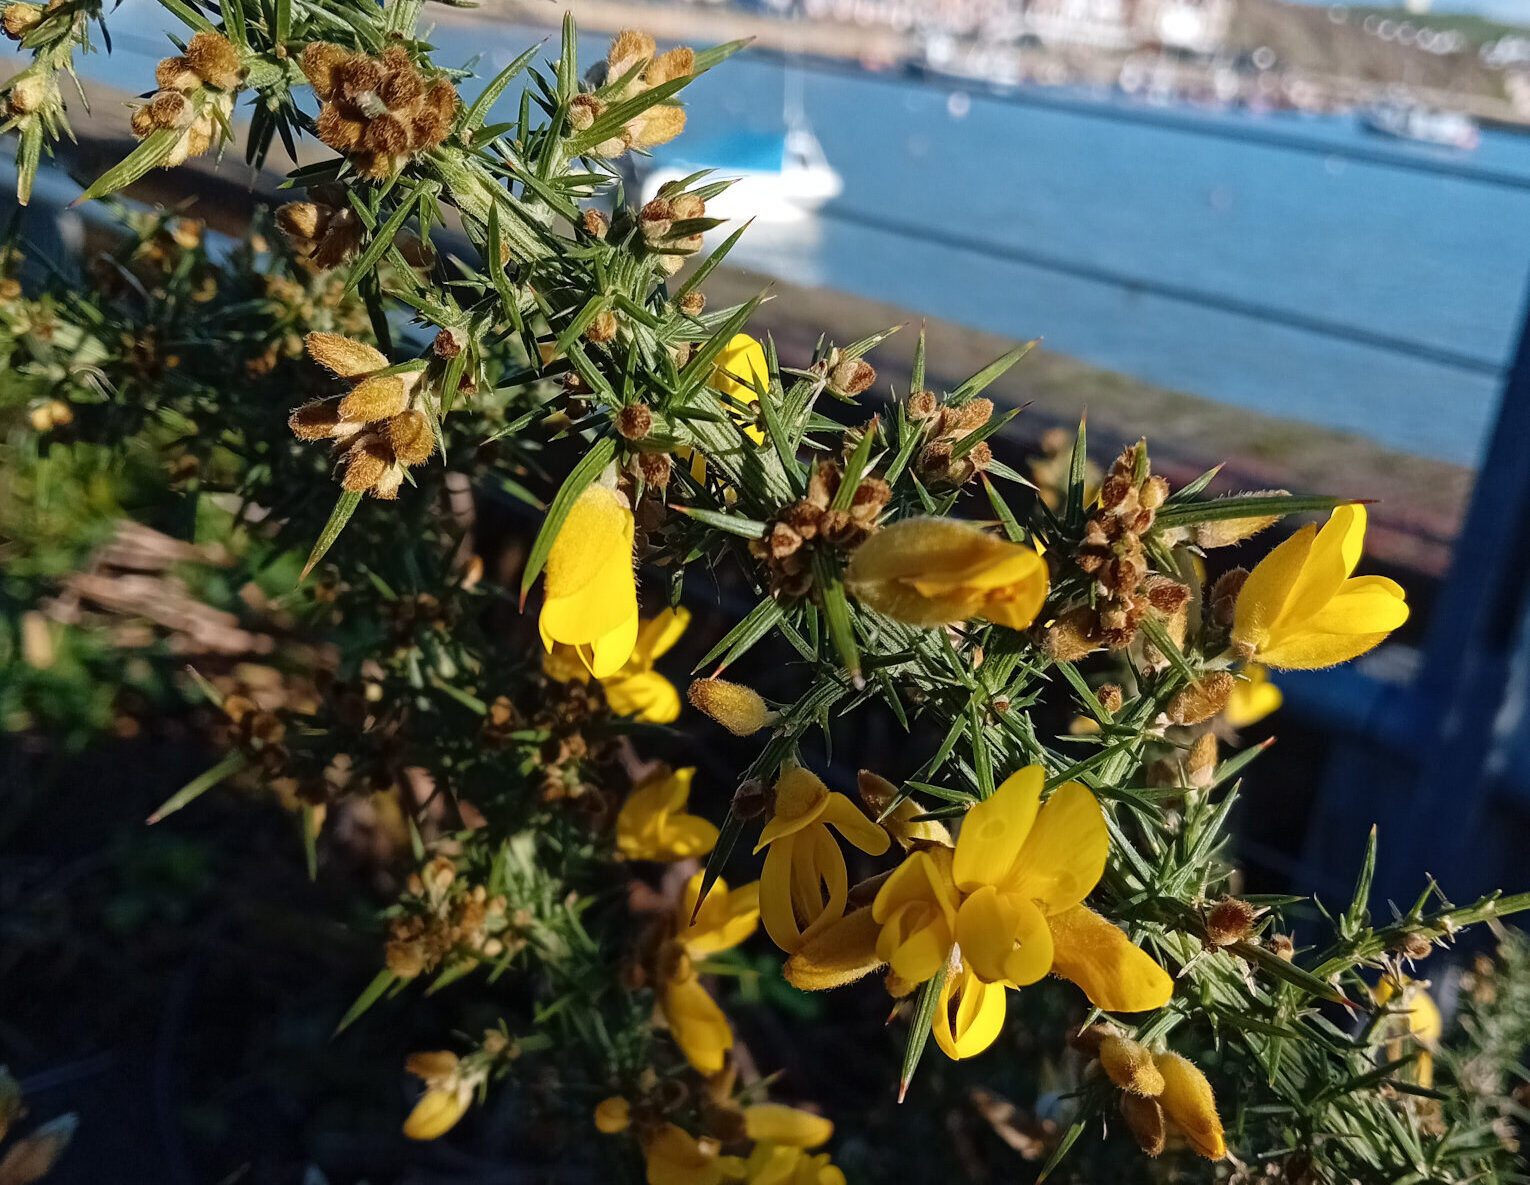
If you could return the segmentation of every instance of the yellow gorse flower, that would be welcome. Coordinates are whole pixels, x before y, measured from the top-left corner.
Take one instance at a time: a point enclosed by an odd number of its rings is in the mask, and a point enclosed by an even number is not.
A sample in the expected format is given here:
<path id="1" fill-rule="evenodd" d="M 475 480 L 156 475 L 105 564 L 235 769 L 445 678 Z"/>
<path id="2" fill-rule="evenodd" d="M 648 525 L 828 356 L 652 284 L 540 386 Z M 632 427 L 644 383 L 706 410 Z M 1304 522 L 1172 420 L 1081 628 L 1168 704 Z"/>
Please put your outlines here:
<path id="1" fill-rule="evenodd" d="M 636 784 L 619 811 L 615 827 L 617 850 L 624 859 L 669 862 L 702 857 L 711 851 L 718 837 L 718 828 L 708 820 L 685 812 L 695 771 L 694 766 L 676 770 L 662 766 Z"/>
<path id="2" fill-rule="evenodd" d="M 630 659 L 638 639 L 638 615 L 633 560 L 634 516 L 625 499 L 616 491 L 596 484 L 583 491 L 572 506 L 552 546 L 547 559 L 545 599 L 538 625 L 545 648 L 551 652 L 557 642 L 570 645 L 592 674 L 603 679 L 616 674 Z"/>
<path id="3" fill-rule="evenodd" d="M 843 916 L 848 896 L 848 871 L 844 856 L 830 831 L 831 824 L 847 841 L 870 855 L 882 855 L 890 845 L 887 833 L 869 819 L 843 794 L 829 791 L 821 780 L 801 766 L 787 765 L 775 785 L 774 815 L 762 832 L 754 852 L 768 849 L 760 880 L 761 917 L 772 940 L 790 955 L 805 941 Z"/>
<path id="4" fill-rule="evenodd" d="M 667 724 L 677 720 L 681 710 L 680 694 L 672 683 L 654 669 L 656 661 L 671 649 L 687 629 L 691 619 L 690 611 L 683 608 L 667 610 L 640 625 L 631 658 L 612 676 L 601 680 L 612 711 L 649 723 Z"/>
<path id="5" fill-rule="evenodd" d="M 1427 1088 L 1433 1085 L 1433 1060 L 1432 1047 L 1437 1044 L 1443 1034 L 1443 1018 L 1437 1006 L 1423 985 L 1415 981 L 1387 976 L 1378 983 L 1372 994 L 1378 1004 L 1386 1005 L 1394 1002 L 1405 1019 L 1397 1027 L 1405 1027 L 1406 1037 L 1424 1046 L 1413 1066 L 1414 1076 L 1419 1085 Z M 1395 1061 L 1406 1055 L 1404 1036 L 1398 1036 L 1387 1043 L 1386 1056 L 1389 1061 Z"/>
<path id="6" fill-rule="evenodd" d="M 1232 634 L 1233 645 L 1248 658 L 1275 669 L 1317 669 L 1345 662 L 1372 649 L 1408 619 L 1404 590 L 1395 581 L 1379 576 L 1351 576 L 1361 557 L 1367 520 L 1363 505 L 1338 506 L 1321 530 L 1309 523 L 1273 550 L 1253 569 L 1237 597 Z"/>
<path id="7" fill-rule="evenodd" d="M 411 1139 L 424 1141 L 438 1138 L 454 1127 L 466 1112 L 472 1097 L 473 1085 L 461 1072 L 460 1059 L 449 1051 L 413 1054 L 406 1062 L 406 1070 L 425 1081 L 427 1088 L 406 1118 L 402 1134 Z"/>
<path id="8" fill-rule="evenodd" d="M 733 336 L 717 357 L 709 382 L 712 388 L 750 407 L 758 406 L 759 396 L 754 384 L 756 380 L 762 387 L 768 383 L 768 366 L 764 350 L 758 342 L 745 333 Z M 677 455 L 682 461 L 689 460 L 691 477 L 699 483 L 706 479 L 706 462 L 701 453 L 688 447 L 677 449 Z M 755 444 L 764 444 L 765 433 L 751 420 L 741 425 L 746 436 Z"/>
<path id="9" fill-rule="evenodd" d="M 1216 1107 L 1212 1088 L 1202 1072 L 1192 1062 L 1180 1055 L 1172 1053 L 1154 1054 L 1154 1063 L 1163 1080 L 1163 1088 L 1156 1098 L 1166 1117 L 1199 1155 L 1211 1160 L 1221 1160 L 1227 1152 L 1223 1128 Z"/>
<path id="10" fill-rule="evenodd" d="M 673 1123 L 667 1123 L 647 1138 L 643 1146 L 647 1185 L 719 1185 L 723 1178 L 723 1167 L 719 1144 L 713 1139 L 699 1139 Z"/>
<path id="11" fill-rule="evenodd" d="M 931 627 L 979 618 L 1017 629 L 1027 628 L 1040 612 L 1048 591 L 1047 564 L 1033 548 L 994 536 L 969 523 L 921 516 L 897 522 L 873 534 L 853 552 L 845 577 L 846 587 L 865 605 L 891 618 L 914 626 Z"/>
<path id="12" fill-rule="evenodd" d="M 698 912 L 696 906 L 702 879 L 699 871 L 688 883 L 676 911 L 677 947 L 657 992 L 659 1007 L 687 1061 L 701 1074 L 714 1074 L 723 1069 L 727 1052 L 733 1047 L 733 1036 L 724 1013 L 702 985 L 694 962 L 742 943 L 755 931 L 760 917 L 758 883 L 730 891 L 724 881 L 717 881 Z"/>
<path id="13" fill-rule="evenodd" d="M 932 1019 L 932 1033 L 939 1047 L 953 1060 L 968 1058 L 984 1051 L 996 1040 L 1002 1028 L 1006 1014 L 1005 987 L 1000 983 L 986 983 L 976 976 L 968 966 L 951 969 L 947 975 Z"/>
<path id="14" fill-rule="evenodd" d="M 1280 688 L 1270 680 L 1268 669 L 1257 664 L 1248 664 L 1243 671 L 1244 678 L 1236 681 L 1222 716 L 1232 728 L 1244 728 L 1260 721 L 1280 708 L 1283 702 L 1283 694 Z"/>
<path id="15" fill-rule="evenodd" d="M 648 1185 L 719 1185 L 723 1181 L 760 1185 L 845 1185 L 845 1175 L 831 1163 L 828 1154 L 809 1151 L 831 1138 L 833 1125 L 818 1115 L 777 1104 L 760 1104 L 743 1110 L 745 1135 L 755 1142 L 747 1157 L 720 1155 L 720 1142 L 710 1137 L 696 1137 L 670 1122 L 645 1139 L 644 1152 Z"/>
<path id="16" fill-rule="evenodd" d="M 630 658 L 618 671 L 600 681 L 612 711 L 647 723 L 668 724 L 677 719 L 681 709 L 680 695 L 672 683 L 654 669 L 657 660 L 670 650 L 687 629 L 691 619 L 690 611 L 682 607 L 665 611 L 651 619 L 640 621 L 635 644 Z M 556 642 L 543 656 L 542 669 L 548 677 L 560 682 L 588 682 L 590 674 L 578 648 Z"/>

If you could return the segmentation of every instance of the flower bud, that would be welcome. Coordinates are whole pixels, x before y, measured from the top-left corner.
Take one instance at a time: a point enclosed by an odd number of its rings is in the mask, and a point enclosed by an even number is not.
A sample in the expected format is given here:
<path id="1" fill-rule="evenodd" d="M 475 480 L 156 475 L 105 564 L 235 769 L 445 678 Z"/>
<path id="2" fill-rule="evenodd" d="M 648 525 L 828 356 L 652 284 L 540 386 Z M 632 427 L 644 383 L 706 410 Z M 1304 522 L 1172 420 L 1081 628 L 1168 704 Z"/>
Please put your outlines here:
<path id="1" fill-rule="evenodd" d="M 1201 679 L 1183 688 L 1168 702 L 1167 715 L 1174 724 L 1185 725 L 1200 723 L 1219 713 L 1226 705 L 1235 685 L 1235 678 L 1228 671 L 1215 671 L 1204 674 Z"/>
<path id="2" fill-rule="evenodd" d="M 651 411 L 645 404 L 637 403 L 624 406 L 617 415 L 616 428 L 619 434 L 629 440 L 641 440 L 650 435 L 653 425 L 653 416 Z"/>
<path id="3" fill-rule="evenodd" d="M 1210 1084 L 1200 1070 L 1187 1059 L 1177 1054 L 1164 1053 L 1155 1056 L 1155 1062 L 1164 1079 L 1164 1088 L 1158 1100 L 1168 1118 L 1181 1130 L 1197 1153 L 1210 1160 L 1219 1160 L 1226 1156 L 1226 1147 L 1221 1123 Z"/>
<path id="4" fill-rule="evenodd" d="M 750 687 L 714 678 L 705 678 L 693 681 L 688 690 L 688 699 L 693 706 L 719 723 L 736 736 L 748 736 L 776 722 L 780 714 L 769 708 L 762 697 Z"/>
<path id="5" fill-rule="evenodd" d="M 385 356 L 375 348 L 334 333 L 310 332 L 305 339 L 305 346 L 311 358 L 340 377 L 359 377 L 387 367 L 388 362 Z"/>
<path id="6" fill-rule="evenodd" d="M 192 71 L 186 58 L 181 56 L 164 58 L 157 63 L 155 74 L 157 87 L 164 90 L 190 91 L 201 84 L 200 78 Z"/>
<path id="7" fill-rule="evenodd" d="M 750 779 L 743 782 L 735 789 L 730 808 L 735 817 L 746 820 L 758 817 L 773 807 L 773 791 L 762 779 Z"/>
<path id="8" fill-rule="evenodd" d="M 627 1129 L 631 1121 L 629 1100 L 620 1096 L 612 1096 L 601 1101 L 596 1107 L 594 1113 L 594 1122 L 597 1130 L 604 1134 L 617 1134 Z"/>
<path id="9" fill-rule="evenodd" d="M 828 384 L 831 390 L 842 396 L 850 396 L 862 393 L 874 383 L 876 376 L 875 370 L 861 358 L 843 360 L 832 366 L 828 375 Z"/>
<path id="10" fill-rule="evenodd" d="M 1230 628 L 1234 622 L 1237 598 L 1249 576 L 1249 570 L 1239 567 L 1226 572 L 1215 581 L 1210 591 L 1210 601 L 1212 617 L 1216 624 L 1225 628 Z"/>
<path id="11" fill-rule="evenodd" d="M 242 75 L 237 52 L 231 42 L 220 34 L 204 31 L 196 34 L 188 44 L 184 55 L 188 68 L 209 86 L 219 90 L 233 90 L 239 85 Z"/>
<path id="12" fill-rule="evenodd" d="M 1246 902 L 1230 896 L 1225 896 L 1208 911 L 1205 921 L 1208 942 L 1217 947 L 1228 946 L 1247 939 L 1251 933 L 1253 924 L 1259 913 L 1258 909 Z"/>
<path id="13" fill-rule="evenodd" d="M 1152 1157 L 1160 1155 L 1166 1147 L 1166 1132 L 1163 1110 L 1154 1099 L 1124 1092 L 1120 1100 L 1120 1110 L 1132 1135 L 1144 1153 Z"/>
<path id="14" fill-rule="evenodd" d="M 39 109 L 45 102 L 51 90 L 51 80 L 44 75 L 36 73 L 27 73 L 13 84 L 8 97 L 8 103 L 11 113 L 18 116 L 29 114 Z"/>
<path id="15" fill-rule="evenodd" d="M 406 466 L 421 464 L 434 453 L 436 444 L 435 432 L 430 419 L 425 413 L 417 409 L 411 409 L 394 416 L 387 421 L 386 430 L 388 441 L 399 463 Z"/>
<path id="16" fill-rule="evenodd" d="M 1131 1039 L 1110 1034 L 1102 1039 L 1099 1050 L 1099 1061 L 1111 1081 L 1122 1090 L 1144 1096 L 1157 1096 L 1164 1088 L 1164 1079 L 1154 1062 L 1153 1055 L 1145 1046 Z"/>
<path id="17" fill-rule="evenodd" d="M 605 343 L 614 339 L 618 333 L 619 324 L 615 314 L 608 310 L 604 310 L 597 315 L 585 331 L 585 336 L 588 341 L 597 344 Z"/>
<path id="18" fill-rule="evenodd" d="M 0 14 L 0 26 L 3 26 L 4 35 L 13 41 L 20 41 L 33 28 L 40 24 L 43 18 L 43 8 L 32 3 L 16 2 L 7 5 Z"/>
<path id="19" fill-rule="evenodd" d="M 339 414 L 342 419 L 354 423 L 369 423 L 390 418 L 404 411 L 407 401 L 402 375 L 378 375 L 363 379 L 340 401 Z"/>

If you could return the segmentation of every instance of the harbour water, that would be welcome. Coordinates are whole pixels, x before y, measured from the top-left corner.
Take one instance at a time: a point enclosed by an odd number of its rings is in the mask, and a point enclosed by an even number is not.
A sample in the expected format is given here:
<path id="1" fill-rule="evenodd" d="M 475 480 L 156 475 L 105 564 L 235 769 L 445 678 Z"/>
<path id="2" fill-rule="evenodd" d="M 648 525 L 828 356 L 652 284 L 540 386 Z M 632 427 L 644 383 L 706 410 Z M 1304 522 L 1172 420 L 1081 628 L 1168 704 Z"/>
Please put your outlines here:
<path id="1" fill-rule="evenodd" d="M 1391 141 L 1361 129 L 1354 117 L 1134 107 L 1118 98 L 1044 90 L 998 96 L 957 84 L 745 53 L 690 88 L 688 139 L 780 129 L 788 76 L 832 164 L 844 176 L 844 193 L 819 214 L 798 222 L 751 228 L 733 257 L 753 270 L 843 291 L 1018 338 L 1043 337 L 1047 347 L 1170 389 L 1358 433 L 1401 451 L 1472 465 L 1488 431 L 1522 318 L 1530 255 L 1530 138 L 1486 129 L 1475 153 Z M 489 76 L 548 30 L 448 19 L 432 35 L 443 64 L 480 56 L 479 71 Z M 91 59 L 89 75 L 135 90 L 149 77 L 163 42 L 133 18 L 160 19 L 138 0 L 118 9 L 115 60 Z M 581 38 L 586 61 L 603 53 L 604 38 Z"/>

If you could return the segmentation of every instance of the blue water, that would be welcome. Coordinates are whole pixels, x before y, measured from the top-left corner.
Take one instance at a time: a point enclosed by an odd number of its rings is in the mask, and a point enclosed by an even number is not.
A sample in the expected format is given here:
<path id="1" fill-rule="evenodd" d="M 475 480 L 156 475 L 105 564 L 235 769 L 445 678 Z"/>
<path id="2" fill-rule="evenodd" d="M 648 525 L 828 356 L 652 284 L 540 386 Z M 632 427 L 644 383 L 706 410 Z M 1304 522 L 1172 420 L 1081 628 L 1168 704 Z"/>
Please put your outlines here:
<path id="1" fill-rule="evenodd" d="M 745 266 L 796 281 L 833 288 L 1017 338 L 1043 337 L 1047 347 L 1166 387 L 1269 413 L 1349 430 L 1405 451 L 1472 465 L 1493 419 L 1501 377 L 1520 327 L 1530 255 L 1530 137 L 1487 131 L 1473 154 L 1399 143 L 1365 132 L 1350 118 L 1133 109 L 1117 101 L 1046 91 L 1009 99 L 972 92 L 965 114 L 948 101 L 956 87 L 842 68 L 802 70 L 802 104 L 846 188 L 831 208 L 800 224 L 750 230 L 733 257 Z M 690 138 L 780 130 L 785 72 L 775 57 L 746 52 L 688 89 Z M 151 77 L 160 17 L 149 0 L 128 0 L 118 12 L 115 60 L 91 59 L 88 74 L 137 90 Z M 546 31 L 442 24 L 433 36 L 443 65 L 481 54 L 480 72 L 491 74 Z M 603 53 L 603 38 L 581 38 L 588 62 Z"/>

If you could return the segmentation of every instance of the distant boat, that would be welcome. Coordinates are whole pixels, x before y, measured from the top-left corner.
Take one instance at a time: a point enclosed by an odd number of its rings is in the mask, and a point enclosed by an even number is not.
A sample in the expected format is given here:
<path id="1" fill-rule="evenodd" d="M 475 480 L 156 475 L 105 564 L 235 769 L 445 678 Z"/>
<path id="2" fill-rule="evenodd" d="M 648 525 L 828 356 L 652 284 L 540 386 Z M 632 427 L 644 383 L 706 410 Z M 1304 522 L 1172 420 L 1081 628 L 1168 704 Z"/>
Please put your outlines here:
<path id="1" fill-rule="evenodd" d="M 702 169 L 713 169 L 717 179 L 736 179 L 729 189 L 707 203 L 707 215 L 727 219 L 757 218 L 763 221 L 791 221 L 803 218 L 843 192 L 843 178 L 829 163 L 819 141 L 804 120 L 796 120 L 780 133 L 733 133 L 712 139 L 684 143 L 683 155 L 667 157 L 642 178 L 643 201 L 651 200 L 665 183 L 680 180 Z"/>
<path id="2" fill-rule="evenodd" d="M 1360 113 L 1363 126 L 1376 133 L 1397 138 L 1467 150 L 1478 148 L 1481 133 L 1471 116 L 1457 112 L 1433 111 L 1421 107 L 1395 103 L 1374 105 Z"/>

